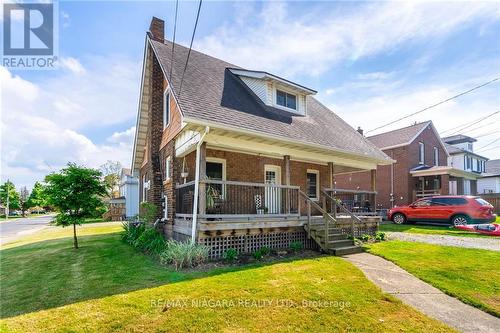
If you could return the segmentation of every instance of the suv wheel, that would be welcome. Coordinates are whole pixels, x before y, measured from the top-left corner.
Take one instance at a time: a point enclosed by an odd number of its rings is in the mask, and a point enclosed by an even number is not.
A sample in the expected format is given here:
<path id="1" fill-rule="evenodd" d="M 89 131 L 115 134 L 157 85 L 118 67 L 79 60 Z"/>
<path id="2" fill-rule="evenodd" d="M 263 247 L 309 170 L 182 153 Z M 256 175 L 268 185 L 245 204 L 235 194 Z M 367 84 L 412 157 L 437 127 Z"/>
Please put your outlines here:
<path id="1" fill-rule="evenodd" d="M 457 215 L 452 218 L 452 223 L 454 226 L 467 225 L 468 221 L 468 217 L 464 215 Z"/>
<path id="2" fill-rule="evenodd" d="M 395 213 L 392 218 L 392 221 L 396 224 L 404 224 L 406 222 L 406 218 L 403 214 L 399 213 Z"/>

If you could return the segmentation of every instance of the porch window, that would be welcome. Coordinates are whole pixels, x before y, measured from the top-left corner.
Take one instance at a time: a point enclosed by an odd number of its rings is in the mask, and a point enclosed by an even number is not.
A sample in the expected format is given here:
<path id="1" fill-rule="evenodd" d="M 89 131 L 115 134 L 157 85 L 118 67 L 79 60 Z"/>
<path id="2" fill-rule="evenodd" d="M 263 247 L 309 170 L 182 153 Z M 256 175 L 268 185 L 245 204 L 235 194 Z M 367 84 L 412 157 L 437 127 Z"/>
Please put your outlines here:
<path id="1" fill-rule="evenodd" d="M 420 142 L 419 143 L 419 164 L 424 164 L 424 153 L 425 153 L 424 149 L 425 149 L 424 147 L 424 143 Z"/>
<path id="2" fill-rule="evenodd" d="M 165 164 L 165 180 L 169 180 L 171 177 L 171 158 L 169 155 L 166 159 Z"/>
<path id="3" fill-rule="evenodd" d="M 296 95 L 290 94 L 280 90 L 276 90 L 276 104 L 285 107 L 295 110 L 297 109 L 296 102 Z"/>
<path id="4" fill-rule="evenodd" d="M 225 160 L 212 158 L 207 158 L 206 167 L 206 174 L 208 179 L 212 180 L 216 180 L 223 181 L 226 179 L 225 170 Z M 223 197 L 224 188 L 222 184 L 210 184 L 210 186 L 219 197 Z"/>
<path id="5" fill-rule="evenodd" d="M 437 147 L 434 147 L 434 165 L 437 166 L 439 165 L 439 151 Z"/>
<path id="6" fill-rule="evenodd" d="M 319 171 L 315 170 L 307 170 L 306 181 L 306 192 L 309 198 L 313 200 L 318 200 L 319 198 Z"/>
<path id="7" fill-rule="evenodd" d="M 169 94 L 169 90 L 167 89 L 164 93 L 164 103 L 163 122 L 163 127 L 164 129 L 169 125 L 170 121 L 170 105 Z"/>

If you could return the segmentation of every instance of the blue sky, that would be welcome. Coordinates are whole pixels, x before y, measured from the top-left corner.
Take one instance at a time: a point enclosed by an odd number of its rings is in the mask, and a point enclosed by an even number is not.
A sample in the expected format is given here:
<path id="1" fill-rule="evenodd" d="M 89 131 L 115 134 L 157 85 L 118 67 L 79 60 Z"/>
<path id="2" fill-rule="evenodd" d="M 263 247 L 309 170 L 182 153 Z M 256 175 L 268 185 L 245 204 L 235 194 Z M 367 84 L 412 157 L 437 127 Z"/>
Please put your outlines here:
<path id="1" fill-rule="evenodd" d="M 243 67 L 266 70 L 317 90 L 317 97 L 354 127 L 360 126 L 369 130 L 394 119 L 440 101 L 459 92 L 500 76 L 500 4 L 492 2 L 427 2 L 423 3 L 383 2 L 217 2 L 205 1 L 202 7 L 194 48 Z M 31 186 L 34 181 L 72 161 L 95 167 L 110 159 L 129 166 L 136 115 L 145 32 L 153 15 L 165 19 L 167 39 L 172 39 L 175 2 L 64 1 L 59 3 L 59 42 L 60 69 L 53 71 L 13 71 L 0 67 L 2 87 L 2 180 L 10 178 L 18 185 Z M 439 131 L 444 131 L 500 109 L 500 81 L 456 100 L 383 129 L 388 130 L 408 125 L 416 121 L 433 120 Z M 479 153 L 491 158 L 500 158 L 500 132 L 500 114 L 466 130 L 465 134 L 480 135 L 476 148 L 492 143 Z M 191 35 L 198 3 L 180 1 L 176 40 L 187 46 Z"/>

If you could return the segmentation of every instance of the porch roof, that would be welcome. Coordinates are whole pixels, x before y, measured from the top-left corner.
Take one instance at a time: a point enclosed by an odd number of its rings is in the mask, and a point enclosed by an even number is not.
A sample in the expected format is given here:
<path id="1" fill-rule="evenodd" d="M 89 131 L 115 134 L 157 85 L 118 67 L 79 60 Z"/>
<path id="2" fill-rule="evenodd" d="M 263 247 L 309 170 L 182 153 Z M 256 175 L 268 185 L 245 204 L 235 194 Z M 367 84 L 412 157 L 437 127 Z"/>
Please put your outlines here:
<path id="1" fill-rule="evenodd" d="M 482 175 L 458 169 L 448 166 L 434 166 L 427 169 L 412 170 L 410 173 L 413 177 L 436 176 L 439 175 L 447 175 L 459 178 L 464 178 L 474 180 L 482 177 L 480 176 Z"/>

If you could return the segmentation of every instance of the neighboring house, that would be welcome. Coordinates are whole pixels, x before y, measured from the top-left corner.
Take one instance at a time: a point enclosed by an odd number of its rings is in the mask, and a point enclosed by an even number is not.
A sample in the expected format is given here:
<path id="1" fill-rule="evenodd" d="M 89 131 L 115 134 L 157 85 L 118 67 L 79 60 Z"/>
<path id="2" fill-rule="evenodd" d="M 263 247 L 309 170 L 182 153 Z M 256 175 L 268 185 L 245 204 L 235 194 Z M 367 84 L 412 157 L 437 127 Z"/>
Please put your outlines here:
<path id="1" fill-rule="evenodd" d="M 486 161 L 485 166 L 485 170 L 481 177 L 477 181 L 477 189 L 478 194 L 500 193 L 500 159 L 492 160 Z"/>
<path id="2" fill-rule="evenodd" d="M 139 214 L 139 181 L 137 177 L 133 177 L 130 169 L 126 168 L 122 168 L 120 176 L 120 183 L 119 187 L 120 197 L 125 198 L 125 214 L 127 218 L 132 217 Z"/>
<path id="3" fill-rule="evenodd" d="M 229 247 L 250 253 L 263 246 L 273 248 L 288 247 L 291 241 L 301 241 L 306 246 L 332 246 L 327 242 L 321 241 L 316 233 L 322 228 L 345 222 L 348 227 L 338 231 L 344 233 L 374 232 L 377 219 L 334 214 L 344 208 L 335 206 L 335 211 L 320 206 L 325 199 L 333 207 L 333 200 L 328 199 L 324 191 L 332 188 L 335 174 L 365 170 L 375 170 L 378 165 L 389 165 L 393 161 L 335 114 L 313 97 L 314 90 L 269 73 L 244 69 L 199 52 L 192 50 L 185 72 L 188 48 L 164 40 L 164 22 L 154 17 L 145 44 L 141 92 L 132 163 L 132 174 L 140 179 L 140 200 L 155 203 L 161 211 L 166 237 L 182 240 L 188 239 L 211 246 L 213 258 L 219 256 Z M 354 228 L 371 228 L 371 230 L 349 229 L 351 219 L 359 221 Z M 353 242 L 344 238 L 335 244 L 340 245 Z"/>
<path id="4" fill-rule="evenodd" d="M 474 195 L 478 193 L 477 180 L 481 177 L 481 173 L 485 172 L 485 164 L 488 159 L 478 154 L 474 153 L 473 145 L 477 140 L 471 137 L 460 134 L 442 138 L 449 154 L 448 165 L 455 169 L 466 171 L 468 176 L 461 178 L 450 180 L 450 194 L 455 194 Z"/>
<path id="5" fill-rule="evenodd" d="M 376 180 L 377 192 L 377 209 L 387 209 L 397 205 L 405 205 L 425 196 L 441 194 L 448 194 L 449 179 L 460 175 L 446 165 L 448 156 L 444 145 L 431 120 L 406 127 L 368 137 L 366 138 L 397 162 L 391 165 L 382 165 L 378 167 Z M 364 171 L 360 173 L 349 173 L 336 177 L 336 187 L 340 189 L 352 189 L 369 190 L 366 185 L 370 175 Z"/>

